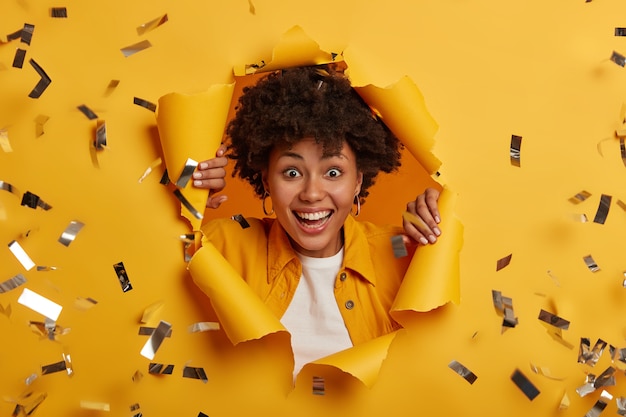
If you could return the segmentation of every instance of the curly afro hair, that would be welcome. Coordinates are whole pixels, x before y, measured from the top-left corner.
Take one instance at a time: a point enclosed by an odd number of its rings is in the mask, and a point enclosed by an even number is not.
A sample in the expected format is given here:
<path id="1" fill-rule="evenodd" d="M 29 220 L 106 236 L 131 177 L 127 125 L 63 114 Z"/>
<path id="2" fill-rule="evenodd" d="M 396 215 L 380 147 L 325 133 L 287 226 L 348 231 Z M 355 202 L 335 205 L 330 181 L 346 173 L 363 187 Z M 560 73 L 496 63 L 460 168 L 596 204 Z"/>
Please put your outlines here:
<path id="1" fill-rule="evenodd" d="M 293 68 L 274 72 L 259 80 L 256 85 L 244 88 L 237 105 L 235 116 L 228 125 L 226 132 L 229 139 L 229 157 L 236 160 L 233 174 L 250 183 L 259 197 L 263 197 L 265 192 L 260 172 L 267 168 L 270 153 L 275 147 L 292 145 L 305 138 L 313 138 L 322 145 L 325 153 L 337 152 L 346 142 L 357 156 L 357 167 L 363 174 L 363 181 L 359 198 L 363 202 L 380 171 L 391 173 L 400 167 L 401 143 L 387 127 L 372 111 L 353 88 L 344 74 L 329 66 Z"/>

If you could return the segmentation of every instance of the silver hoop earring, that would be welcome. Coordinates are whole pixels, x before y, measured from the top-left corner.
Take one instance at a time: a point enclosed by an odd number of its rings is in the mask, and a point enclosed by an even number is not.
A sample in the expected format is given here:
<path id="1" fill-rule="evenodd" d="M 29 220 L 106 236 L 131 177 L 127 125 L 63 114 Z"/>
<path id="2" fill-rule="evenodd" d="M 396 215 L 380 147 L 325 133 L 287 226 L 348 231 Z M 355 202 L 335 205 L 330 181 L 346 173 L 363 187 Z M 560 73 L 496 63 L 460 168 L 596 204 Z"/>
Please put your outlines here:
<path id="1" fill-rule="evenodd" d="M 356 217 L 360 214 L 361 208 L 361 204 L 360 199 L 358 195 L 355 195 L 354 200 L 355 205 L 356 203 L 356 212 L 353 213 L 353 216 Z"/>
<path id="2" fill-rule="evenodd" d="M 270 216 L 274 214 L 274 210 L 273 205 L 271 211 L 268 212 L 266 206 L 266 200 L 269 195 L 269 193 L 267 192 L 265 192 L 262 199 L 262 207 L 263 211 L 266 216 Z"/>

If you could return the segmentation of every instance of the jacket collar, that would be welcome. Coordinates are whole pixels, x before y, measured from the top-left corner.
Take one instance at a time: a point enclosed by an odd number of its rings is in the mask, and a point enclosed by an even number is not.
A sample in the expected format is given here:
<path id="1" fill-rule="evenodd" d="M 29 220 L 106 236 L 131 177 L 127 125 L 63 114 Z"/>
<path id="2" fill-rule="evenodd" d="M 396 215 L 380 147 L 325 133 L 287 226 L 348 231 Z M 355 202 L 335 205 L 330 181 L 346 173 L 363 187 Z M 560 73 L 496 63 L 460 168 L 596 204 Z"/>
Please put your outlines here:
<path id="1" fill-rule="evenodd" d="M 344 258 L 342 266 L 355 272 L 371 284 L 376 285 L 376 278 L 372 261 L 370 255 L 370 250 L 367 237 L 360 223 L 350 215 L 345 220 L 343 229 L 344 237 Z M 285 267 L 291 263 L 301 272 L 301 267 L 296 252 L 292 247 L 288 236 L 278 221 L 273 220 L 268 235 L 268 268 L 267 275 L 268 283 L 272 283 Z"/>

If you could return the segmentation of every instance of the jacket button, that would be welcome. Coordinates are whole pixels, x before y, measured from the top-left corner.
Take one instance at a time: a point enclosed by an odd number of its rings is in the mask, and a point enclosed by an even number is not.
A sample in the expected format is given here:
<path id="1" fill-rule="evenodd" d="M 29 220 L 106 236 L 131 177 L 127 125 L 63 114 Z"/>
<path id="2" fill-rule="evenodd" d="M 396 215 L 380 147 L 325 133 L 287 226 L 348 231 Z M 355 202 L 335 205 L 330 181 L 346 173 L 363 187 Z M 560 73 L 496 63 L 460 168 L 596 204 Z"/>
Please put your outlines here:
<path id="1" fill-rule="evenodd" d="M 347 302 L 346 300 L 345 307 L 349 310 L 353 309 L 354 305 L 354 302 L 352 300 L 348 300 Z"/>
<path id="2" fill-rule="evenodd" d="M 341 281 L 345 281 L 347 277 L 347 274 L 344 272 L 343 271 L 340 275 L 340 279 Z"/>

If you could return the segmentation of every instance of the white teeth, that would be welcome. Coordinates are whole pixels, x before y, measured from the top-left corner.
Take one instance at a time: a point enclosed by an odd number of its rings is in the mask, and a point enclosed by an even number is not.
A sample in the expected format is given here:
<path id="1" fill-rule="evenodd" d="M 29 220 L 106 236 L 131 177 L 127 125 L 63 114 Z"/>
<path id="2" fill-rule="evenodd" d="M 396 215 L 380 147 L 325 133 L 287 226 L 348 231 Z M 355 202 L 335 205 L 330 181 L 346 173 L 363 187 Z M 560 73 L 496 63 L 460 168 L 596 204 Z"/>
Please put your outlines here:
<path id="1" fill-rule="evenodd" d="M 327 217 L 330 213 L 330 212 L 331 211 L 328 210 L 324 211 L 311 213 L 309 212 L 297 212 L 298 217 L 302 218 L 302 219 L 314 221 L 317 220 Z"/>

